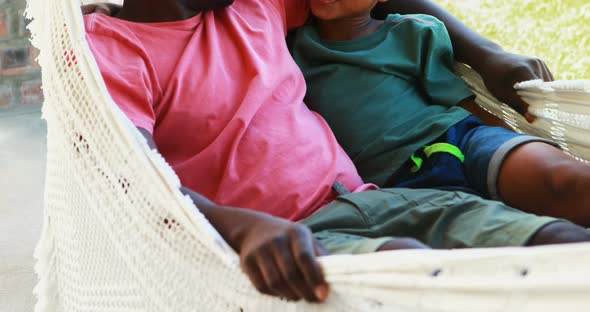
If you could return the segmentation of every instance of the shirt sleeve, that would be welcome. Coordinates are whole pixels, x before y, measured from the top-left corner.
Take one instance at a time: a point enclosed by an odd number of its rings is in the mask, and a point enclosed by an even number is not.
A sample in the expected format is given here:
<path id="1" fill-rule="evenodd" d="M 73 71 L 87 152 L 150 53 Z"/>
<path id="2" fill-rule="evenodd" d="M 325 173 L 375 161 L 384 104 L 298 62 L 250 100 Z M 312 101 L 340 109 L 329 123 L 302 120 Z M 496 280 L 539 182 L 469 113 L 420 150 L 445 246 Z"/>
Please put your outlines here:
<path id="1" fill-rule="evenodd" d="M 474 95 L 461 78 L 458 77 L 453 70 L 453 66 L 455 61 L 453 49 L 449 34 L 442 22 L 433 17 L 431 17 L 422 21 L 428 24 L 423 28 L 422 39 L 422 81 L 424 90 L 431 103 L 446 106 L 454 106 L 465 99 Z M 421 16 L 420 19 L 425 18 L 425 16 Z"/>
<path id="2" fill-rule="evenodd" d="M 153 133 L 155 122 L 153 83 L 141 54 L 131 46 L 119 41 L 112 37 L 99 34 L 95 34 L 89 33 L 87 36 L 90 48 L 93 53 L 107 88 L 113 100 L 131 121 L 136 126 Z"/>
<path id="3" fill-rule="evenodd" d="M 309 0 L 275 0 L 278 2 L 281 9 L 286 19 L 287 30 L 291 30 L 298 27 L 303 26 L 306 22 L 308 18 L 310 13 L 310 9 Z"/>

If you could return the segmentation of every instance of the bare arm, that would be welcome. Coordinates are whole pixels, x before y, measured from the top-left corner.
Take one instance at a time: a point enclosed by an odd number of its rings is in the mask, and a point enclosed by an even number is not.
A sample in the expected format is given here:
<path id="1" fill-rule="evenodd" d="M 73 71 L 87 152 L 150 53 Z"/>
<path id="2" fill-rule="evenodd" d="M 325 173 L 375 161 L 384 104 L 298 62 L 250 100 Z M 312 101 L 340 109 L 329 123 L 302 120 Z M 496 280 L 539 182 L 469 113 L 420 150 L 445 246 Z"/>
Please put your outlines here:
<path id="1" fill-rule="evenodd" d="M 121 7 L 120 5 L 111 3 L 98 3 L 94 4 L 91 4 L 82 6 L 82 13 L 85 14 L 98 13 L 110 15 L 114 15 L 120 11 Z"/>
<path id="2" fill-rule="evenodd" d="M 465 25 L 451 14 L 430 0 L 396 0 L 379 4 L 374 13 L 376 17 L 382 18 L 388 14 L 398 13 L 403 14 L 415 14 L 419 13 L 432 15 L 444 22 L 449 32 L 453 46 L 456 59 L 460 62 L 467 64 L 477 71 L 483 77 L 489 91 L 500 100 L 510 105 L 532 122 L 533 117 L 527 114 L 528 104 L 521 99 L 513 88 L 515 83 L 523 81 L 536 79 L 553 80 L 553 76 L 544 62 L 536 58 L 509 53 L 503 50 L 501 46 L 485 38 Z"/>
<path id="3" fill-rule="evenodd" d="M 328 296 L 328 286 L 325 280 L 320 266 L 316 258 L 323 249 L 312 236 L 311 232 L 306 226 L 250 210 L 220 205 L 186 187 L 181 187 L 181 191 L 192 199 L 195 204 L 219 233 L 240 256 L 241 267 L 258 290 L 265 294 L 287 298 L 293 300 L 305 299 L 311 302 L 323 301 Z M 94 6 L 82 7 L 83 12 L 111 14 L 120 8 L 115 6 Z M 157 149 L 157 145 L 149 131 L 138 128 L 152 149 Z M 133 103 L 138 107 L 148 106 L 141 103 Z M 110 79 L 126 79 L 117 76 Z M 136 101 L 146 101 L 139 97 Z"/>
<path id="4" fill-rule="evenodd" d="M 328 286 L 315 256 L 323 255 L 321 246 L 313 238 L 310 231 L 306 226 L 250 210 L 218 205 L 201 195 L 185 187 L 181 187 L 181 191 L 190 197 L 199 209 L 227 242 L 240 256 L 242 269 L 248 276 L 257 289 L 264 294 L 283 297 L 292 300 L 304 299 L 311 302 L 316 302 L 325 300 L 328 294 Z M 146 129 L 138 128 L 152 149 L 158 149 L 152 136 Z"/>
<path id="5" fill-rule="evenodd" d="M 391 13 L 408 14 L 428 14 L 436 17 L 444 23 L 451 37 L 457 61 L 468 64 L 477 69 L 477 65 L 481 62 L 481 56 L 500 51 L 503 51 L 499 45 L 489 40 L 472 30 L 447 11 L 432 1 L 428 0 L 397 0 L 395 1 L 389 1 L 381 4 L 376 8 L 375 13 L 377 17 L 382 18 Z"/>

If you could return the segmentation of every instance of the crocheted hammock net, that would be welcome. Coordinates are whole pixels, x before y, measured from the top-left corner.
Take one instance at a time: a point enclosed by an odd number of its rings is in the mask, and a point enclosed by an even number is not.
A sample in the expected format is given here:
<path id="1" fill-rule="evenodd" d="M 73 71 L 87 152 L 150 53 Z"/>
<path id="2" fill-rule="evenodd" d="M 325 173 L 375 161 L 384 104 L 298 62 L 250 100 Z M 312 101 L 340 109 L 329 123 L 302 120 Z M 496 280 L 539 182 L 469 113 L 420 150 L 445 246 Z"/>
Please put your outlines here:
<path id="1" fill-rule="evenodd" d="M 39 281 L 35 291 L 38 297 L 36 311 L 367 311 L 580 311 L 587 310 L 587 296 L 590 292 L 590 245 L 585 244 L 550 247 L 444 251 L 403 251 L 354 256 L 331 256 L 320 259 L 333 292 L 325 305 L 292 303 L 258 294 L 239 268 L 238 258 L 194 205 L 178 191 L 179 180 L 161 156 L 149 149 L 144 139 L 111 99 L 92 55 L 86 43 L 79 0 L 29 0 L 28 16 L 34 19 L 30 26 L 33 42 L 40 50 L 39 62 L 42 66 L 45 101 L 43 112 L 48 125 L 48 152 L 43 231 L 36 252 Z M 506 106 L 498 103 L 486 93 L 478 77 L 466 67 L 460 67 L 459 71 L 479 95 L 482 106 L 505 119 L 517 129 L 553 139 L 566 151 L 581 159 L 590 159 L 590 98 L 588 81 L 546 83 L 527 82 L 518 86 L 540 120 L 531 126 Z"/>

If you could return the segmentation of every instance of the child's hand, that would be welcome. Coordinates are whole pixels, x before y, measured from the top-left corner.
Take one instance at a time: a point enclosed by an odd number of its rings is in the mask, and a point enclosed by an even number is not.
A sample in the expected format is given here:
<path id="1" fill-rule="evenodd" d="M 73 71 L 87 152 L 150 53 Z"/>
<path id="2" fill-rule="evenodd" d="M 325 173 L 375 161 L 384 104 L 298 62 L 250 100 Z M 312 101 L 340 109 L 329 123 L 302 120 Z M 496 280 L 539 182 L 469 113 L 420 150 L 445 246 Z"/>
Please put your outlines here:
<path id="1" fill-rule="evenodd" d="M 524 81 L 539 79 L 546 81 L 550 81 L 554 80 L 553 76 L 545 63 L 539 59 L 510 53 L 503 51 L 488 54 L 483 60 L 483 64 L 476 69 L 484 80 L 487 87 L 492 94 L 501 101 L 509 105 L 526 118 L 530 122 L 534 121 L 534 117 L 528 113 L 528 104 L 518 95 L 513 87 L 516 83 Z"/>
<path id="2" fill-rule="evenodd" d="M 98 4 L 94 4 L 86 5 L 82 6 L 82 13 L 86 15 L 87 14 L 98 13 L 105 14 L 110 16 L 114 16 L 116 14 L 120 11 L 122 7 L 119 5 L 108 3 L 96 3 Z"/>

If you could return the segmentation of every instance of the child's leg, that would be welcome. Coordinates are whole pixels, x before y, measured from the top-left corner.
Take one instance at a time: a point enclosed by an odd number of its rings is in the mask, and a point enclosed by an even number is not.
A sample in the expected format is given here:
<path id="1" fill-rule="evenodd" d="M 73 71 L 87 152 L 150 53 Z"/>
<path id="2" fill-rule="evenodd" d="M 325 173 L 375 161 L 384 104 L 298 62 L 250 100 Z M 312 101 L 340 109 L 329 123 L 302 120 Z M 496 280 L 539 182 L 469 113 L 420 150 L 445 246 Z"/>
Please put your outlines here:
<path id="1" fill-rule="evenodd" d="M 507 204 L 525 211 L 541 215 L 545 215 L 567 219 L 578 224 L 588 227 L 590 226 L 590 165 L 577 161 L 551 145 L 540 142 L 531 142 L 518 147 L 509 154 L 501 167 L 498 182 L 499 194 Z"/>
<path id="2" fill-rule="evenodd" d="M 411 238 L 397 238 L 399 239 L 394 239 L 387 242 L 377 249 L 377 251 L 390 251 L 394 250 L 413 249 L 429 249 L 431 248 L 415 239 Z"/>

